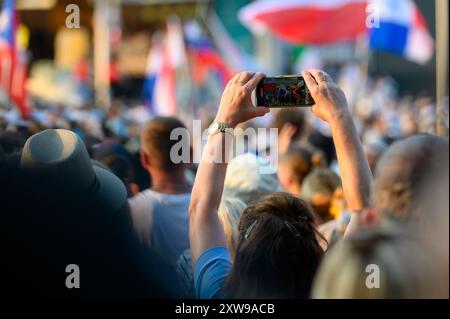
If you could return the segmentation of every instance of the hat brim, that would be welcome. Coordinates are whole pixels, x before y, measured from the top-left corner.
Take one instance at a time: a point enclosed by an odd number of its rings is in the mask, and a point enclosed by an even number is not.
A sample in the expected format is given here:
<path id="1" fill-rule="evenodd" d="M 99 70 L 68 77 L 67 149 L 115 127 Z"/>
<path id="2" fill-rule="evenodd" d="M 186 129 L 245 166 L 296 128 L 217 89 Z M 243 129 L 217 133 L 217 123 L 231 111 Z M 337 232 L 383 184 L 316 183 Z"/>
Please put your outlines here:
<path id="1" fill-rule="evenodd" d="M 99 188 L 96 195 L 102 206 L 104 206 L 112 210 L 118 210 L 123 207 L 126 202 L 127 198 L 127 193 L 126 188 L 122 181 L 116 176 L 107 170 L 93 164 L 93 168 L 99 183 Z"/>

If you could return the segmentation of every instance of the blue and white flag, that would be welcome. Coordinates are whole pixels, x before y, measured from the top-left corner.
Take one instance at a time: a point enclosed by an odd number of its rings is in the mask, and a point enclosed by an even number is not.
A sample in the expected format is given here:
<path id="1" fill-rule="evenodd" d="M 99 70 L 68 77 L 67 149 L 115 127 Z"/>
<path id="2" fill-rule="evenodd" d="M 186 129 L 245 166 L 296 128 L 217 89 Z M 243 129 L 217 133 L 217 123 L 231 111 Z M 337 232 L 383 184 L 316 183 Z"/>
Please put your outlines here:
<path id="1" fill-rule="evenodd" d="M 408 60 L 421 64 L 425 64 L 432 58 L 434 51 L 434 41 L 430 34 L 425 20 L 420 11 L 412 0 L 373 0 L 371 4 L 379 18 L 378 24 L 369 29 L 370 37 L 370 48 L 376 50 L 383 51 L 404 56 Z"/>

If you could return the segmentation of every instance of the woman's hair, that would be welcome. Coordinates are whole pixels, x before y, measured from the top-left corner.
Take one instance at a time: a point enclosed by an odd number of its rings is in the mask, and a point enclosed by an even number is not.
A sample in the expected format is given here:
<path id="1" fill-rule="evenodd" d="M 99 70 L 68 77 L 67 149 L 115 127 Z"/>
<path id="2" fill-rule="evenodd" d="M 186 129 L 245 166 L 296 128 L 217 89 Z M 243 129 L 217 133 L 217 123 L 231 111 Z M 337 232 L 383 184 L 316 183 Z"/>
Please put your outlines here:
<path id="1" fill-rule="evenodd" d="M 312 298 L 337 298 L 341 299 L 358 298 L 374 298 L 378 299 L 395 298 L 422 298 L 431 291 L 424 281 L 431 278 L 430 269 L 428 265 L 429 255 L 421 244 L 419 240 L 391 228 L 390 230 L 366 230 L 355 233 L 348 238 L 339 242 L 328 252 L 321 265 L 314 283 L 312 294 Z"/>
<path id="2" fill-rule="evenodd" d="M 223 198 L 219 207 L 218 214 L 223 226 L 227 241 L 227 245 L 231 255 L 234 256 L 238 241 L 239 237 L 239 233 L 238 229 L 239 225 L 239 221 L 242 213 L 246 207 L 245 203 L 238 199 L 234 198 Z"/>
<path id="3" fill-rule="evenodd" d="M 313 279 L 324 252 L 318 240 L 325 240 L 318 232 L 314 223 L 312 213 L 307 203 L 300 199 L 286 193 L 273 193 L 263 197 L 257 202 L 247 207 L 242 214 L 239 226 L 239 240 L 235 255 L 234 264 L 224 288 L 226 296 L 233 298 L 305 298 L 309 296 Z"/>

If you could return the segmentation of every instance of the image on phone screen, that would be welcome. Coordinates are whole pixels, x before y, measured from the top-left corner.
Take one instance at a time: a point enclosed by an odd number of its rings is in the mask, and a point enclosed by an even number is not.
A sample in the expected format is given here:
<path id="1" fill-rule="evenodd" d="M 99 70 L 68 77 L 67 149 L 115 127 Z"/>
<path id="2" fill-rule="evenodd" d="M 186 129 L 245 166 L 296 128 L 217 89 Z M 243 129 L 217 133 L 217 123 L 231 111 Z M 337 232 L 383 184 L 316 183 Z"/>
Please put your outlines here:
<path id="1" fill-rule="evenodd" d="M 278 76 L 276 77 L 267 77 L 262 79 L 258 84 L 256 90 L 256 98 L 257 106 L 274 107 L 285 107 L 306 106 L 310 106 L 314 105 L 314 101 L 306 85 L 302 76 Z"/>

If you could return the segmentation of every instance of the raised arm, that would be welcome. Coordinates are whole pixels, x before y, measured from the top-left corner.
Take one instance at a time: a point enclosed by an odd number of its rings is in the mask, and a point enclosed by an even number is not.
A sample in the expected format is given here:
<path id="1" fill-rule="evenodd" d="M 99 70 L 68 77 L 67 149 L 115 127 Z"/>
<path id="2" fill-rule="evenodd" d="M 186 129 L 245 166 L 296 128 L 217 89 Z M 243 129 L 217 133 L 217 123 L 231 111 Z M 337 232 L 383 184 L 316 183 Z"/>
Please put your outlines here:
<path id="1" fill-rule="evenodd" d="M 302 74 L 307 85 L 316 104 L 312 108 L 312 112 L 321 119 L 329 123 L 336 150 L 338 162 L 341 174 L 343 189 L 349 207 L 352 212 L 359 212 L 365 208 L 369 208 L 371 204 L 372 184 L 372 175 L 351 115 L 348 109 L 346 98 L 343 92 L 334 82 L 328 74 L 322 71 L 311 70 Z"/>
<path id="2" fill-rule="evenodd" d="M 226 241 L 224 231 L 217 213 L 221 200 L 228 159 L 224 157 L 231 145 L 231 140 L 227 133 L 218 133 L 210 136 L 203 152 L 202 159 L 197 172 L 192 192 L 189 211 L 190 215 L 190 243 L 192 262 L 194 268 L 198 258 L 204 251 L 216 246 L 226 246 Z M 267 113 L 269 109 L 262 107 L 254 107 L 251 101 L 251 92 L 255 89 L 258 82 L 265 76 L 261 73 L 242 72 L 234 76 L 227 85 L 223 93 L 215 122 L 225 123 L 228 127 L 233 128 L 240 123 Z"/>

